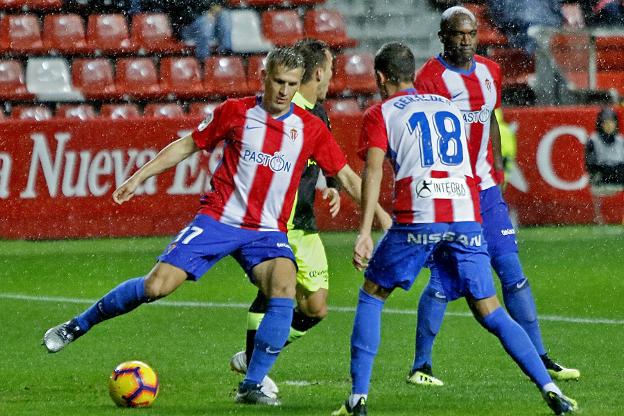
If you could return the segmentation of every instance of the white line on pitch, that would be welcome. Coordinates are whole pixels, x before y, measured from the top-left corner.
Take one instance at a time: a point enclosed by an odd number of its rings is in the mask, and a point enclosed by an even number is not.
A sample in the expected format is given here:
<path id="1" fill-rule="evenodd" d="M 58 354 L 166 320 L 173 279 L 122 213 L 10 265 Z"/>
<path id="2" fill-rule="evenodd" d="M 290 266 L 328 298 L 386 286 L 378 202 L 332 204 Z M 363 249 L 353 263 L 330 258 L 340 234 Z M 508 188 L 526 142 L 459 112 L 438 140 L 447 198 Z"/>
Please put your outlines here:
<path id="1" fill-rule="evenodd" d="M 227 303 L 192 301 L 176 301 L 160 300 L 149 305 L 165 307 L 213 308 L 248 308 L 250 304 L 244 303 Z M 0 299 L 8 299 L 30 301 L 85 304 L 91 304 L 95 302 L 95 299 L 48 296 L 37 296 L 14 293 L 1 293 Z M 550 315 L 540 315 L 540 320 L 545 321 L 587 324 L 624 325 L 624 320 L 618 319 L 569 317 Z M 384 313 L 406 315 L 416 315 L 416 309 L 411 310 L 405 309 L 384 308 Z M 330 311 L 337 312 L 354 313 L 355 307 L 329 307 Z M 472 317 L 471 313 L 465 312 L 447 312 L 446 316 Z"/>

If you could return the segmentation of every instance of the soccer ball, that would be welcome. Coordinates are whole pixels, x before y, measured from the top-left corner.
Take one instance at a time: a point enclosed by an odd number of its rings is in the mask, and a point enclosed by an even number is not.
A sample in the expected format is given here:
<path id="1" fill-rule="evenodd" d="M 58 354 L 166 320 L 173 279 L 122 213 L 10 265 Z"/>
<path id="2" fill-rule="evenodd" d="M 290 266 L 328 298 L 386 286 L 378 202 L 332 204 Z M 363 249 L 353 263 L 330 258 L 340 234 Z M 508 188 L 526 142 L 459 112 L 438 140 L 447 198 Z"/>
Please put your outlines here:
<path id="1" fill-rule="evenodd" d="M 159 383 L 157 375 L 151 367 L 140 361 L 129 361 L 120 364 L 115 368 L 110 377 L 109 382 L 109 392 L 112 399 L 119 407 L 146 407 L 150 406 L 157 396 L 159 389 Z"/>

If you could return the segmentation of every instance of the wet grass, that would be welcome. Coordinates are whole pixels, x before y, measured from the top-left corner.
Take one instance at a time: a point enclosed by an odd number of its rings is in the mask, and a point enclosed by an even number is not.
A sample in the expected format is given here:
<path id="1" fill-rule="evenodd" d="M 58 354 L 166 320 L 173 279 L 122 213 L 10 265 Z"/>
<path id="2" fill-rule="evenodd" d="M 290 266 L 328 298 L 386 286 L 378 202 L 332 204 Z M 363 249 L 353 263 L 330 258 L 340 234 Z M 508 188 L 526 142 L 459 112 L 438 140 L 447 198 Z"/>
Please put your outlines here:
<path id="1" fill-rule="evenodd" d="M 279 410 L 234 405 L 234 389 L 240 378 L 228 370 L 228 359 L 243 346 L 246 312 L 244 306 L 256 293 L 234 261 L 226 260 L 215 267 L 199 283 L 188 283 L 165 300 L 142 308 L 101 325 L 59 354 L 46 354 L 39 344 L 44 330 L 82 311 L 88 304 L 125 279 L 146 273 L 169 239 L 163 238 L 29 242 L 0 241 L 0 317 L 4 331 L 0 340 L 0 415 L 36 415 L 61 414 L 84 415 L 254 415 L 328 415 L 349 393 L 349 339 L 360 276 L 349 264 L 354 233 L 329 233 L 324 235 L 331 271 L 331 306 L 336 308 L 323 323 L 285 350 L 271 374 L 280 386 L 283 405 Z M 583 372 L 580 382 L 559 383 L 566 393 L 579 401 L 583 415 L 620 415 L 624 406 L 620 399 L 624 336 L 624 230 L 619 227 L 522 228 L 519 239 L 522 261 L 536 296 L 544 338 L 552 357 Z M 434 371 L 447 385 L 438 389 L 417 388 L 404 383 L 413 352 L 415 309 L 427 272 L 423 273 L 410 293 L 394 293 L 385 307 L 391 312 L 384 315 L 382 342 L 373 376 L 369 412 L 374 415 L 545 415 L 550 413 L 534 387 L 506 355 L 496 340 L 475 323 L 462 300 L 451 305 L 434 351 Z M 138 358 L 151 364 L 159 373 L 162 389 L 152 409 L 117 409 L 107 395 L 107 377 L 119 362 Z"/>

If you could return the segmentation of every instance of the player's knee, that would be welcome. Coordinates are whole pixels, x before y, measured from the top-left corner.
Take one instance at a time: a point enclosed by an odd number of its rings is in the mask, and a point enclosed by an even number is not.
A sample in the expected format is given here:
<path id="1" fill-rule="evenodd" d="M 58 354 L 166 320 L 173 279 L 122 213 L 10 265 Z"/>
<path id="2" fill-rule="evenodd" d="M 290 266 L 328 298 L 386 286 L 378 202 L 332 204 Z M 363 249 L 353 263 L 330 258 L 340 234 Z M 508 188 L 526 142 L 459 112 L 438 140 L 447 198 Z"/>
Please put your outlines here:
<path id="1" fill-rule="evenodd" d="M 502 255 L 492 257 L 491 263 L 499 278 L 504 289 L 513 285 L 518 284 L 525 280 L 525 278 L 519 258 L 518 253 L 509 253 Z"/>
<path id="2" fill-rule="evenodd" d="M 327 305 L 323 303 L 324 304 L 317 304 L 309 305 L 301 311 L 308 317 L 313 318 L 320 320 L 324 319 L 328 314 L 328 309 Z"/>
<path id="3" fill-rule="evenodd" d="M 173 291 L 185 280 L 173 274 L 158 270 L 154 270 L 149 274 L 145 280 L 145 294 L 148 299 L 152 300 L 156 300 L 166 296 L 173 292 Z"/>

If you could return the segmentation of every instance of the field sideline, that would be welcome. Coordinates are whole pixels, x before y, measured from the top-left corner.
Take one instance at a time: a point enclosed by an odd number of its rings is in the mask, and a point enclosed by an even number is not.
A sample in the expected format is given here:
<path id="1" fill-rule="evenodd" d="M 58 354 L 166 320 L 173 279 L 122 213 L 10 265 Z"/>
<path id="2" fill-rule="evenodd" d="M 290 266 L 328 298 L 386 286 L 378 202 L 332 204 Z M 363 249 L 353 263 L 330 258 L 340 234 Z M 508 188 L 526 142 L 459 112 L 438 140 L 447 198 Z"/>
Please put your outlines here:
<path id="1" fill-rule="evenodd" d="M 40 345 L 42 333 L 49 327 L 72 317 L 121 281 L 147 272 L 169 238 L 114 239 L 36 242 L 22 241 L 0 241 L 0 316 L 4 325 L 0 366 L 4 376 L 0 386 L 0 415 L 42 415 L 61 413 L 76 415 L 253 415 L 329 415 L 349 393 L 349 339 L 360 276 L 349 264 L 354 233 L 325 233 L 323 237 L 330 259 L 330 316 L 303 339 L 285 349 L 271 375 L 281 388 L 282 408 L 239 407 L 233 403 L 234 388 L 241 378 L 228 370 L 228 358 L 243 346 L 247 305 L 256 293 L 234 261 L 229 259 L 217 265 L 199 283 L 187 283 L 170 297 L 98 326 L 92 332 L 56 355 L 46 354 Z M 581 370 L 581 381 L 560 384 L 565 393 L 579 401 L 582 415 L 624 415 L 624 403 L 621 398 L 622 346 L 624 342 L 624 227 L 521 228 L 519 239 L 522 260 L 537 300 L 545 342 L 553 358 Z M 545 415 L 550 413 L 533 386 L 506 355 L 495 338 L 480 327 L 469 314 L 463 300 L 452 303 L 434 351 L 434 371 L 447 385 L 438 389 L 417 388 L 404 383 L 412 359 L 416 304 L 428 273 L 423 273 L 410 293 L 396 292 L 387 303 L 383 320 L 382 344 L 373 375 L 369 408 L 371 415 Z M 107 377 L 117 363 L 133 359 L 145 360 L 159 372 L 162 390 L 152 409 L 117 409 L 107 395 Z"/>

